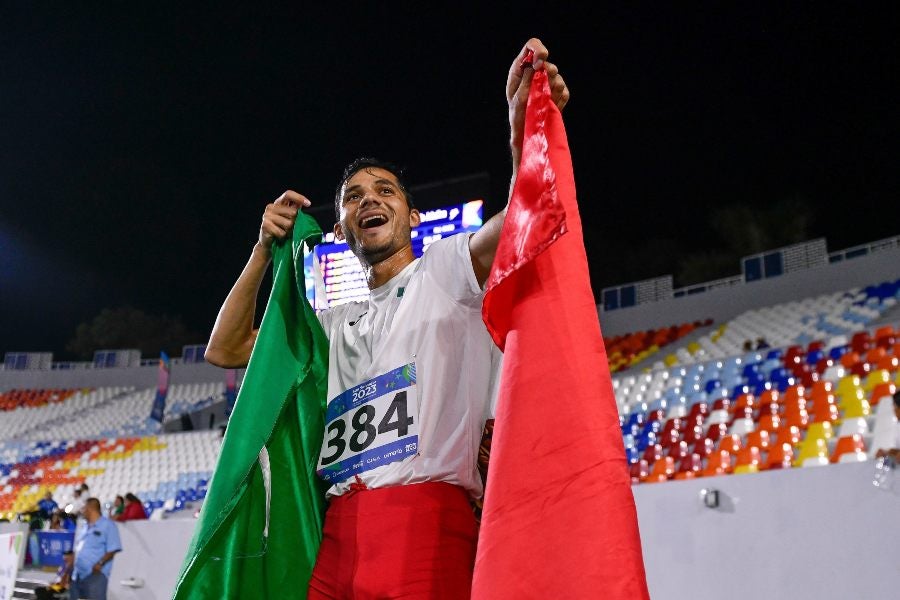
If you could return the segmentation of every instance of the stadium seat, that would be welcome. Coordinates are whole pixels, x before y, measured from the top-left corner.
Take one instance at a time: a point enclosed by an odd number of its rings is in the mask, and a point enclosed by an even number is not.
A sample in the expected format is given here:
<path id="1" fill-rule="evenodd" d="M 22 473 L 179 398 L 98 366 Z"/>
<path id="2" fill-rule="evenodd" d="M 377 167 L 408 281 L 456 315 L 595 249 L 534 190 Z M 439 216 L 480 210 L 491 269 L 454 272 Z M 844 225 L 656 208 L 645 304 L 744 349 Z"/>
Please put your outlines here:
<path id="1" fill-rule="evenodd" d="M 870 392 L 874 390 L 878 385 L 887 384 L 891 382 L 891 375 L 890 371 L 883 369 L 879 370 L 872 370 L 866 378 L 862 387 L 865 391 Z"/>
<path id="2" fill-rule="evenodd" d="M 854 454 L 854 461 L 858 460 L 859 456 L 866 457 L 866 451 L 865 444 L 861 435 L 857 434 L 852 434 L 854 435 L 838 438 L 834 451 L 831 456 L 830 461 L 836 464 L 844 454 L 850 453 Z"/>
<path id="3" fill-rule="evenodd" d="M 830 421 L 821 421 L 812 423 L 809 426 L 806 433 L 805 440 L 812 440 L 819 439 L 828 440 L 835 436 L 832 424 Z"/>
<path id="4" fill-rule="evenodd" d="M 743 448 L 737 453 L 735 462 L 734 473 L 738 474 L 758 472 L 761 468 L 762 459 L 760 449 L 754 446 Z"/>
<path id="5" fill-rule="evenodd" d="M 725 423 L 717 423 L 709 426 L 706 432 L 704 439 L 710 440 L 713 442 L 717 443 L 719 439 L 727 435 L 728 431 L 728 425 Z"/>
<path id="6" fill-rule="evenodd" d="M 755 431 L 749 432 L 746 437 L 744 444 L 744 447 L 755 447 L 761 450 L 766 450 L 769 448 L 772 441 L 772 437 L 769 431 L 761 429 Z"/>
<path id="7" fill-rule="evenodd" d="M 644 480 L 649 474 L 649 467 L 646 460 L 640 460 L 630 466 L 630 475 L 632 484 L 637 484 Z"/>
<path id="8" fill-rule="evenodd" d="M 775 437 L 776 445 L 780 445 L 784 443 L 789 443 L 792 447 L 798 444 L 802 438 L 802 431 L 796 426 L 786 424 L 775 431 Z"/>
<path id="9" fill-rule="evenodd" d="M 746 418 L 735 419 L 730 426 L 729 430 L 729 434 L 733 434 L 741 437 L 754 430 L 755 428 L 755 424 L 752 418 L 744 417 Z"/>
<path id="10" fill-rule="evenodd" d="M 733 469 L 733 455 L 727 450 L 719 450 L 709 455 L 706 466 L 702 472 L 704 477 L 723 475 L 731 473 Z"/>
<path id="11" fill-rule="evenodd" d="M 667 481 L 675 475 L 675 460 L 671 457 L 667 456 L 655 462 L 652 469 L 649 474 L 645 479 L 645 483 L 655 483 Z"/>
<path id="12" fill-rule="evenodd" d="M 829 463 L 829 453 L 826 439 L 822 438 L 805 439 L 799 446 L 797 455 L 794 460 L 794 465 L 800 467 L 821 466 Z"/>
<path id="13" fill-rule="evenodd" d="M 865 436 L 869 434 L 869 427 L 866 418 L 860 417 L 855 418 L 847 418 L 842 420 L 837 436 L 840 438 L 856 434 Z"/>
<path id="14" fill-rule="evenodd" d="M 690 479 L 702 476 L 703 466 L 703 459 L 700 454 L 693 453 L 683 458 L 679 464 L 678 469 L 674 475 L 673 479 L 678 480 Z"/>
<path id="15" fill-rule="evenodd" d="M 848 399 L 842 407 L 843 409 L 843 417 L 849 419 L 861 417 L 868 417 L 871 412 L 870 403 L 864 399 Z"/>
<path id="16" fill-rule="evenodd" d="M 780 416 L 771 414 L 763 414 L 760 418 L 757 424 L 757 431 L 762 430 L 770 432 L 773 432 L 779 429 L 782 425 L 782 420 Z"/>
<path id="17" fill-rule="evenodd" d="M 716 448 L 720 451 L 724 450 L 734 455 L 743 447 L 742 437 L 738 434 L 728 434 L 720 439 Z"/>
<path id="18" fill-rule="evenodd" d="M 812 423 L 810 427 L 814 424 L 825 422 L 838 422 L 841 418 L 839 410 L 836 405 L 823 402 L 820 407 L 814 407 L 812 415 Z"/>

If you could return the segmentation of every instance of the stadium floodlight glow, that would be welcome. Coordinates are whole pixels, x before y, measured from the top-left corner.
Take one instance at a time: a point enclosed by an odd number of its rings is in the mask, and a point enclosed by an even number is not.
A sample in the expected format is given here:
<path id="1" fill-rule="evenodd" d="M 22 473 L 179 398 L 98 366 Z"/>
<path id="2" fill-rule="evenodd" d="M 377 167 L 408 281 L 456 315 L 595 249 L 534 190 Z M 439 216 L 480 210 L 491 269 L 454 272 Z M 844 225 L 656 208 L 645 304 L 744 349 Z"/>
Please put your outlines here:
<path id="1" fill-rule="evenodd" d="M 304 269 L 307 299 L 316 310 L 353 301 L 365 300 L 369 294 L 365 275 L 359 262 L 346 243 L 337 241 L 332 231 L 323 235 L 323 241 L 312 251 L 304 254 Z M 452 206 L 420 211 L 421 224 L 412 230 L 411 234 L 413 251 L 416 257 L 422 256 L 430 244 L 440 239 L 460 233 L 477 231 L 483 224 L 484 201 L 479 199 Z"/>

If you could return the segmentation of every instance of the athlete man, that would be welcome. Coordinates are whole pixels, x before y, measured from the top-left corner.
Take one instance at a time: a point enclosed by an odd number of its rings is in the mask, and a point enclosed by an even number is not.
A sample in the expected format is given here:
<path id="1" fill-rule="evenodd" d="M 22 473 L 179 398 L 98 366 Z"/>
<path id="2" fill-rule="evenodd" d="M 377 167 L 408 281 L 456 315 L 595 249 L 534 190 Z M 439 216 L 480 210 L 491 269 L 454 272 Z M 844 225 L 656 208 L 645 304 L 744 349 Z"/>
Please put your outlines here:
<path id="1" fill-rule="evenodd" d="M 385 162 L 360 158 L 346 168 L 335 196 L 335 237 L 346 241 L 364 269 L 371 294 L 368 301 L 339 305 L 317 315 L 329 339 L 329 373 L 325 436 L 318 471 L 331 484 L 322 544 L 309 587 L 309 598 L 357 597 L 468 598 L 478 532 L 468 500 L 484 493 L 477 469 L 478 446 L 490 403 L 491 343 L 481 319 L 482 288 L 490 272 L 506 211 L 499 212 L 474 234 L 453 236 L 433 243 L 421 259 L 414 258 L 410 230 L 419 224 L 419 215 L 399 171 Z M 299 211 L 311 201 L 290 189 L 265 208 L 258 241 L 248 262 L 219 312 L 206 352 L 207 361 L 222 367 L 241 367 L 248 362 L 257 334 L 253 327 L 256 296 L 271 257 L 272 243 L 289 235 Z M 555 104 L 562 110 L 570 94 L 540 39 L 527 41 L 510 68 L 507 85 L 514 183 L 521 155 L 526 103 L 534 70 L 546 70 Z"/>

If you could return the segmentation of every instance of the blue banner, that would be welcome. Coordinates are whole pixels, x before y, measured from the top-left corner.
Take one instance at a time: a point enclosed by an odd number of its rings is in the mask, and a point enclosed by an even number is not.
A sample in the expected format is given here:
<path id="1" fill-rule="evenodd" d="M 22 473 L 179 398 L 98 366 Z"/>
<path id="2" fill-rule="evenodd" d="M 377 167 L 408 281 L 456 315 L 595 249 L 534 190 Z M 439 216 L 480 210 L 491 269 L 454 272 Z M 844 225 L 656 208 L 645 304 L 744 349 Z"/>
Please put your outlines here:
<path id="1" fill-rule="evenodd" d="M 63 557 L 63 553 L 73 548 L 75 532 L 62 530 L 36 531 L 39 549 L 38 556 L 38 561 L 41 566 L 61 566 L 64 562 Z"/>

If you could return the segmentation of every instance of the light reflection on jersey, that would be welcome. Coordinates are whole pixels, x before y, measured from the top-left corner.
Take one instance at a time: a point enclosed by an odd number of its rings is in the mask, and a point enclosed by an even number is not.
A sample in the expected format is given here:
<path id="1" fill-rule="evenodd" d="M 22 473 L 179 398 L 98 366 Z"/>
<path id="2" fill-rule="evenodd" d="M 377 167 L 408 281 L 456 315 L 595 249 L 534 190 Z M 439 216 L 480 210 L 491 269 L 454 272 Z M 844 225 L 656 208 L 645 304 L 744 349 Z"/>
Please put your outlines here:
<path id="1" fill-rule="evenodd" d="M 369 294 L 364 275 L 358 260 L 352 253 L 346 243 L 335 241 L 333 233 L 328 232 L 323 238 L 323 242 L 316 247 L 313 253 L 307 253 L 304 258 L 304 267 L 307 298 L 316 310 L 353 301 L 365 300 Z M 420 257 L 433 241 L 464 232 L 474 232 L 483 225 L 483 200 L 474 200 L 459 205 L 422 211 L 420 225 L 412 231 L 412 248 L 416 257 Z M 315 277 L 317 268 L 321 271 L 322 277 Z"/>

